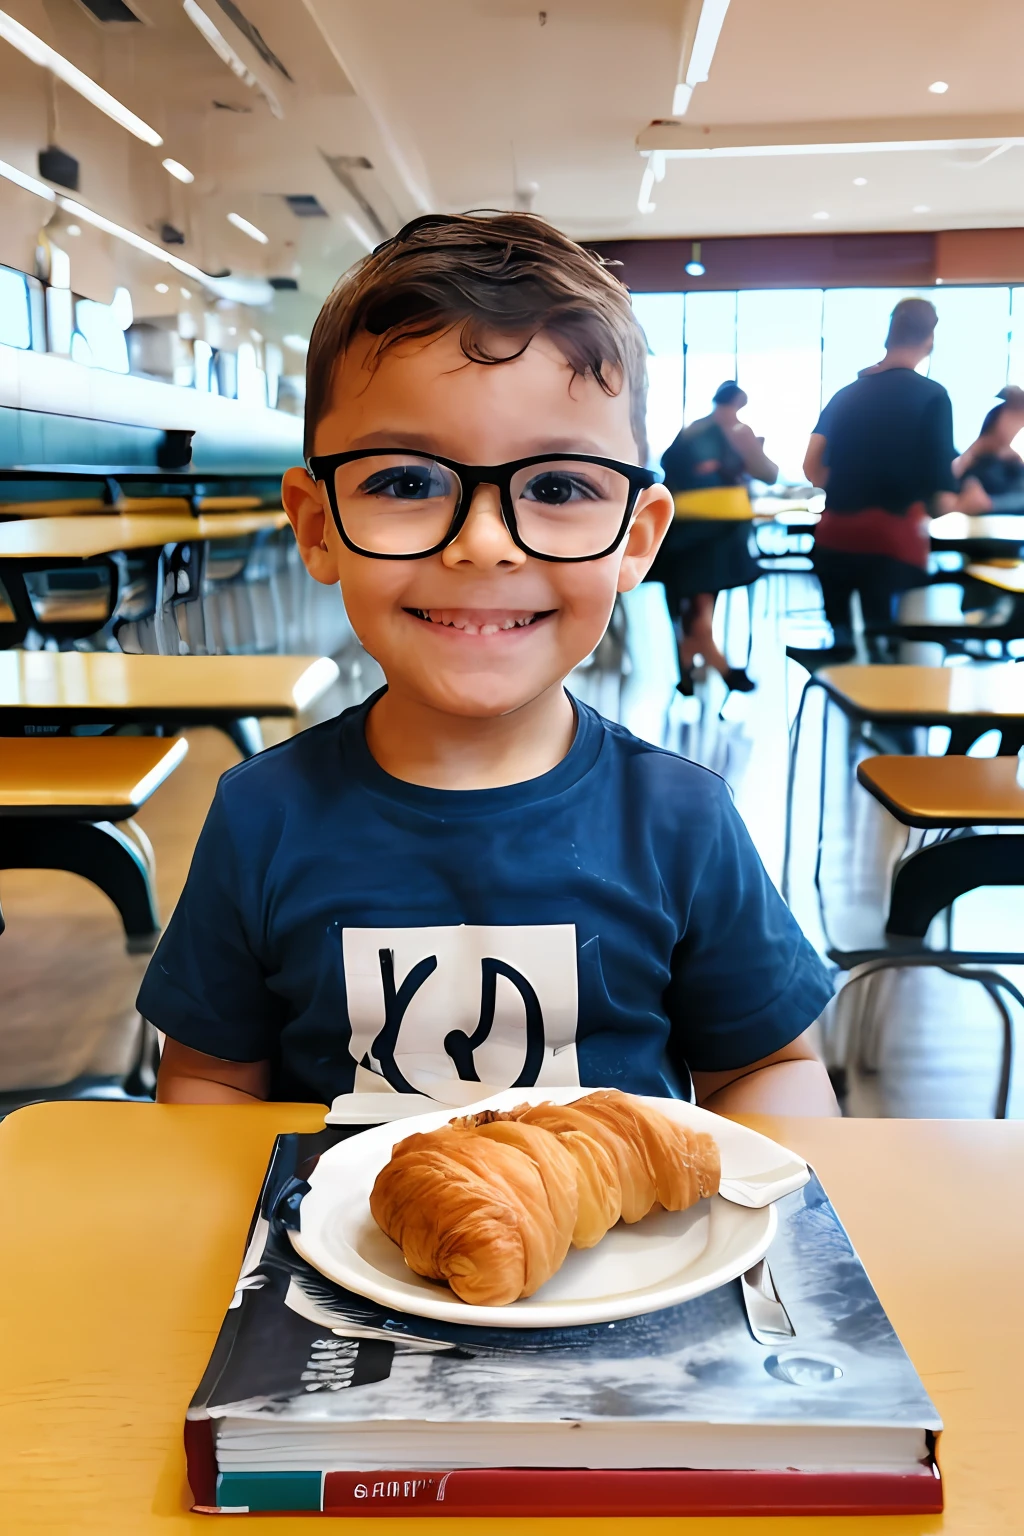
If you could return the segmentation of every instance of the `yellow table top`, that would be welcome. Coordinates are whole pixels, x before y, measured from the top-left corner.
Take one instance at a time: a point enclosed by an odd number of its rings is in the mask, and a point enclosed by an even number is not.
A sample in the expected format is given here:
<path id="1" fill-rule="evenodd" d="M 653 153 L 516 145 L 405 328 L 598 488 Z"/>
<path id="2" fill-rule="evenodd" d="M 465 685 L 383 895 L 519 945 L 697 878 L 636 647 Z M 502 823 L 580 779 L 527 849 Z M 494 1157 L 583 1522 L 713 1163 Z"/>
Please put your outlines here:
<path id="1" fill-rule="evenodd" d="M 130 1536 L 203 1530 L 202 1517 L 189 1514 L 181 1435 L 185 1409 L 206 1364 L 238 1271 L 247 1226 L 276 1131 L 318 1129 L 324 1111 L 312 1105 L 190 1107 L 69 1102 L 18 1110 L 0 1125 L 0 1306 L 5 1338 L 0 1409 L 0 1476 L 5 1530 L 41 1536 Z M 1011 1194 L 1024 1183 L 1024 1123 L 760 1120 L 750 1122 L 813 1161 L 947 1427 L 939 1449 L 948 1505 L 944 1516 L 774 1519 L 636 1519 L 627 1526 L 657 1536 L 689 1531 L 699 1536 L 910 1536 L 1024 1530 L 1024 1493 L 1015 1456 L 1024 1434 L 1024 1332 L 1019 1325 L 1019 1276 L 1024 1270 L 1024 1229 Z M 429 1522 L 436 1535 L 622 1536 L 626 1523 L 612 1520 L 439 1520 Z M 375 1518 L 345 1522 L 359 1536 L 413 1536 L 421 1521 Z M 307 1517 L 273 1516 L 259 1531 L 308 1536 Z"/>
<path id="2" fill-rule="evenodd" d="M 966 574 L 999 589 L 1016 594 L 1024 593 L 1024 563 L 1018 562 L 1013 564 L 1001 565 L 993 563 L 981 564 L 971 564 L 966 567 Z"/>
<path id="3" fill-rule="evenodd" d="M 28 501 L 0 502 L 0 517 L 29 518 L 93 514 L 116 515 L 137 512 L 147 514 L 167 512 L 191 516 L 189 498 L 182 496 L 122 496 L 114 505 L 100 498 L 83 498 L 67 497 Z M 214 495 L 198 498 L 199 512 L 254 511 L 264 505 L 259 495 Z"/>
<path id="4" fill-rule="evenodd" d="M 860 761 L 857 770 L 858 781 L 904 825 L 923 828 L 974 825 L 1024 825 L 1024 788 L 1017 780 L 1018 763 L 1016 757 L 974 758 L 963 756 L 936 757 L 881 755 Z"/>
<path id="5" fill-rule="evenodd" d="M 891 717 L 932 723 L 954 717 L 990 716 L 995 719 L 1024 716 L 1024 667 L 1009 662 L 933 668 L 897 665 L 839 666 L 820 669 L 813 677 L 843 708 L 865 719 L 880 719 Z"/>
<path id="6" fill-rule="evenodd" d="M 58 652 L 9 650 L 0 653 L 0 711 L 16 711 L 40 720 L 47 715 L 91 720 L 198 719 L 211 717 L 294 716 L 310 706 L 338 678 L 338 668 L 331 658 L 291 656 L 187 656 L 131 655 L 107 652 Z"/>
<path id="7" fill-rule="evenodd" d="M 0 748 L 0 813 L 76 814 L 85 819 L 123 819 L 144 804 L 185 757 L 189 746 L 185 738 L 133 737 L 37 737 L 4 739 Z"/>
<path id="8" fill-rule="evenodd" d="M 136 513 L 26 519 L 0 524 L 0 558 L 88 558 L 117 551 L 187 542 L 240 538 L 267 529 L 280 529 L 288 523 L 283 511 L 202 514 L 196 518 L 187 513 Z"/>

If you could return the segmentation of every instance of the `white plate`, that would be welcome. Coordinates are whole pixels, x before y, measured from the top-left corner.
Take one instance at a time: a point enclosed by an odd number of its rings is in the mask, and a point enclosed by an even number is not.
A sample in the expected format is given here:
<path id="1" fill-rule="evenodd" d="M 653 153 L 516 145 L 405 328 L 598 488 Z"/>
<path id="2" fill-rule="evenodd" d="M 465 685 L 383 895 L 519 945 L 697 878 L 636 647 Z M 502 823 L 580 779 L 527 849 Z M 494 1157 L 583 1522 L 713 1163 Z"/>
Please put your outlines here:
<path id="1" fill-rule="evenodd" d="M 412 1315 L 488 1327 L 552 1328 L 612 1321 L 676 1305 L 734 1279 L 764 1257 L 778 1225 L 774 1207 L 746 1208 L 716 1196 L 682 1213 L 654 1212 L 632 1227 L 619 1223 L 593 1250 L 571 1250 L 558 1273 L 529 1298 L 501 1307 L 472 1306 L 460 1301 L 446 1285 L 419 1277 L 407 1267 L 400 1249 L 377 1226 L 369 1210 L 369 1192 L 397 1142 L 414 1133 L 439 1128 L 460 1114 L 548 1101 L 567 1104 L 593 1090 L 578 1088 L 510 1089 L 458 1111 L 449 1107 L 398 1123 L 382 1124 L 342 1142 L 321 1156 L 300 1209 L 300 1230 L 288 1234 L 300 1255 L 331 1280 L 386 1307 Z M 713 1134 L 720 1148 L 723 1175 L 743 1180 L 793 1161 L 794 1155 L 749 1129 L 684 1102 L 659 1098 L 645 1100 L 680 1123 Z"/>

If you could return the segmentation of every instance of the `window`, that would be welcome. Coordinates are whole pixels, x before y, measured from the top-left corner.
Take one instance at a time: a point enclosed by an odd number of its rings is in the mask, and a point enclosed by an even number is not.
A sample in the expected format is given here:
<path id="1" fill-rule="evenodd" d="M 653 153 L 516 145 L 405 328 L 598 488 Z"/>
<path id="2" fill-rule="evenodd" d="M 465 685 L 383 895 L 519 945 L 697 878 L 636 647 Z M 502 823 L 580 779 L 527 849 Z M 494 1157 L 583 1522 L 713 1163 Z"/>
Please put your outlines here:
<path id="1" fill-rule="evenodd" d="M 802 480 L 802 465 L 809 433 L 820 411 L 822 332 L 822 290 L 772 290 L 740 292 L 737 296 L 737 380 L 750 399 L 742 417 L 765 442 L 765 453 L 780 466 L 780 477 L 785 480 Z"/>
<path id="2" fill-rule="evenodd" d="M 0 344 L 27 350 L 32 346 L 31 312 L 28 280 L 24 274 L 0 265 Z"/>
<path id="3" fill-rule="evenodd" d="M 648 366 L 649 388 L 647 422 L 650 462 L 655 465 L 679 431 L 683 418 L 683 339 L 684 299 L 681 293 L 639 294 L 634 297 L 634 309 L 647 338 L 649 349 Z"/>
<path id="4" fill-rule="evenodd" d="M 961 453 L 978 435 L 984 414 L 997 403 L 996 395 L 1008 382 L 1010 316 L 1010 290 L 1004 287 L 943 287 L 930 295 L 940 316 L 929 373 L 946 387 L 952 400 L 955 444 Z"/>
<path id="5" fill-rule="evenodd" d="M 688 423 L 705 415 L 711 408 L 712 396 L 722 382 L 734 378 L 736 373 L 736 327 L 737 293 L 709 293 L 686 294 L 684 325 L 684 419 Z"/>
<path id="6" fill-rule="evenodd" d="M 128 352 L 124 331 L 114 305 L 105 305 L 89 299 L 79 299 L 75 306 L 76 328 L 71 344 L 71 356 L 73 361 L 115 372 L 127 374 L 130 370 Z"/>
<path id="7" fill-rule="evenodd" d="M 961 451 L 976 437 L 983 417 L 1006 382 L 1024 385 L 1024 287 L 940 287 L 921 290 L 869 288 L 646 294 L 634 296 L 635 312 L 648 337 L 650 387 L 647 418 L 652 461 L 656 462 L 681 426 L 710 412 L 713 392 L 727 379 L 737 378 L 751 400 L 743 418 L 765 439 L 765 452 L 780 465 L 781 480 L 802 483 L 802 457 L 822 404 L 882 355 L 891 310 L 902 297 L 921 296 L 934 303 L 939 315 L 934 354 L 920 369 L 945 386 L 952 399 L 955 443 Z"/>

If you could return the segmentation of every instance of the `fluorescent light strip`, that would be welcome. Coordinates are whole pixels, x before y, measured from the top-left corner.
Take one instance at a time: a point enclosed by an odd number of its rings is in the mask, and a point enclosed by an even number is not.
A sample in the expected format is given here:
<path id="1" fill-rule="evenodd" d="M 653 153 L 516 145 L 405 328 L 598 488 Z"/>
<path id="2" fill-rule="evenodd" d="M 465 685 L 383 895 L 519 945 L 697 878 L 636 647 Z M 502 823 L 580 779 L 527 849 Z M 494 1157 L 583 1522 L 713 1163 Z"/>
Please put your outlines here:
<path id="1" fill-rule="evenodd" d="M 729 6 L 729 0 L 704 0 L 691 47 L 685 77 L 676 86 L 673 98 L 672 113 L 677 117 L 685 115 L 695 86 L 707 81 L 725 17 Z"/>
<path id="2" fill-rule="evenodd" d="M 248 87 L 256 89 L 265 99 L 273 115 L 280 119 L 284 117 L 280 104 L 272 91 L 252 72 L 211 19 L 194 0 L 184 0 L 183 7 L 187 15 L 213 50 L 237 78 Z"/>
<path id="3" fill-rule="evenodd" d="M 215 286 L 215 282 L 197 268 L 170 253 L 129 229 L 119 225 L 81 204 L 69 199 L 61 197 L 58 201 L 61 209 L 170 266 L 181 273 L 208 287 Z"/>
<path id="4" fill-rule="evenodd" d="M 189 184 L 194 181 L 194 175 L 189 169 L 179 162 L 171 158 L 165 158 L 162 162 L 163 168 L 176 179 L 182 183 Z"/>
<path id="5" fill-rule="evenodd" d="M 228 212 L 227 217 L 228 222 L 255 241 L 261 244 L 267 244 L 269 237 L 257 227 L 235 212 Z"/>
<path id="6" fill-rule="evenodd" d="M 653 212 L 656 205 L 650 200 L 655 184 L 655 175 L 654 168 L 651 163 L 652 156 L 649 160 L 642 177 L 637 205 L 639 213 L 646 214 Z"/>
<path id="7" fill-rule="evenodd" d="M 882 141 L 878 142 L 725 146 L 710 148 L 664 149 L 660 151 L 669 159 L 741 158 L 800 156 L 887 152 L 905 152 L 1014 147 L 1024 145 L 1024 136 L 1006 139 L 969 139 Z"/>
<path id="8" fill-rule="evenodd" d="M 51 188 L 35 178 L 21 171 L 4 161 L 0 160 L 0 176 L 25 190 L 49 201 L 55 201 L 56 195 Z"/>
<path id="9" fill-rule="evenodd" d="M 163 143 L 162 137 L 151 127 L 42 40 L 5 12 L 0 11 L 0 36 L 34 63 L 48 70 L 117 123 L 142 141 L 155 147 Z"/>
<path id="10" fill-rule="evenodd" d="M 698 22 L 684 81 L 691 86 L 706 82 L 709 76 L 711 65 L 729 5 L 729 0 L 704 0 Z"/>
<path id="11" fill-rule="evenodd" d="M 364 248 L 368 253 L 372 253 L 377 243 L 360 222 L 350 215 L 344 215 L 344 221 L 353 236 Z"/>

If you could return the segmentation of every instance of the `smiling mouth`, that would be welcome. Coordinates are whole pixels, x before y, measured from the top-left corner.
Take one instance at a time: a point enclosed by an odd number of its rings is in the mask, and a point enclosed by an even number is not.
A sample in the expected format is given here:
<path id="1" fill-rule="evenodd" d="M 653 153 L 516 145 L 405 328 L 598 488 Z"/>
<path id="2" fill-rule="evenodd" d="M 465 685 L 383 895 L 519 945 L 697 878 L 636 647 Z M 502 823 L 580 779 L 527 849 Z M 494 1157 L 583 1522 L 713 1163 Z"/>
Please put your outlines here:
<path id="1" fill-rule="evenodd" d="M 459 630 L 468 635 L 490 636 L 501 632 L 528 628 L 551 615 L 555 610 L 535 611 L 452 609 L 427 609 L 406 608 L 405 612 L 422 621 L 436 626 Z"/>

